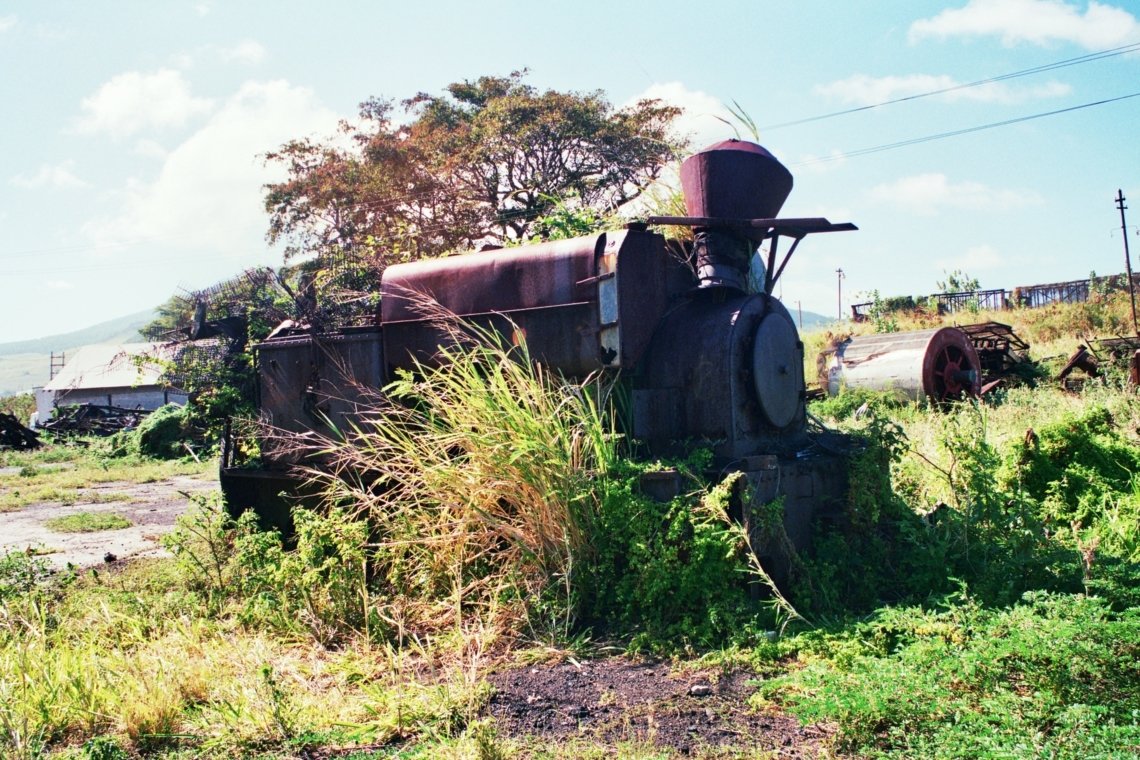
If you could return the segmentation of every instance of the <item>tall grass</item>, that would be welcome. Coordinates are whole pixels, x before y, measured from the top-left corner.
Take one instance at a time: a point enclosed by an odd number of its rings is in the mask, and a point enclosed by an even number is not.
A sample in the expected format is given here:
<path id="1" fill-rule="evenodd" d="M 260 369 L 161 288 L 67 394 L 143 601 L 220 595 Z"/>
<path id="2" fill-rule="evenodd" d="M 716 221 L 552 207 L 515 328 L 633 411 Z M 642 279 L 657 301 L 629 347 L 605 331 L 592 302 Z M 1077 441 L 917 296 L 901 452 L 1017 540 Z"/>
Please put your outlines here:
<path id="1" fill-rule="evenodd" d="M 575 573 L 590 545 L 589 527 L 597 502 L 593 481 L 617 459 L 616 440 L 607 408 L 608 381 L 593 377 L 580 385 L 563 381 L 532 361 L 523 342 L 515 346 L 496 333 L 472 328 L 471 340 L 440 350 L 438 365 L 425 365 L 389 386 L 374 412 L 326 452 L 334 463 L 331 472 L 313 471 L 312 477 L 324 484 L 326 501 L 353 511 L 370 524 L 375 577 L 381 580 L 383 616 L 398 625 L 436 629 L 478 619 L 501 630 L 518 629 L 520 623 L 553 616 L 564 629 L 573 621 Z"/>

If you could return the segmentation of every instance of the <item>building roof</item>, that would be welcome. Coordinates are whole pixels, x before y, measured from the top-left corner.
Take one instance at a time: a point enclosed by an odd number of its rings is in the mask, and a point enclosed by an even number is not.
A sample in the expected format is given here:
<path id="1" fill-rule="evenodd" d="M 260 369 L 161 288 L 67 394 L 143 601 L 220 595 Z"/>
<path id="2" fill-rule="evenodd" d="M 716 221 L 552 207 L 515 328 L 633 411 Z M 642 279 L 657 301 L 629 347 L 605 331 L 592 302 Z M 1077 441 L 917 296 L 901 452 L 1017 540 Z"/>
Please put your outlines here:
<path id="1" fill-rule="evenodd" d="M 61 391 L 85 389 L 124 388 L 161 385 L 164 368 L 161 361 L 172 358 L 172 350 L 168 344 L 156 343 L 128 343 L 84 346 L 72 355 L 59 373 L 44 386 L 44 390 Z"/>

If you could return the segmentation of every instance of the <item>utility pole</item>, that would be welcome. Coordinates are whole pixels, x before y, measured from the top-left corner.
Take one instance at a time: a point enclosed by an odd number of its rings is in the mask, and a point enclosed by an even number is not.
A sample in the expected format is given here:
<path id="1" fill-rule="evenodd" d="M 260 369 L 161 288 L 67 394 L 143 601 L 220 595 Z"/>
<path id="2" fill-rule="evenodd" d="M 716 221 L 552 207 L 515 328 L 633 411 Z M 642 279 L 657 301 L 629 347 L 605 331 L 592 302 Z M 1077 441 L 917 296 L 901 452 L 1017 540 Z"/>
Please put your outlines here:
<path id="1" fill-rule="evenodd" d="M 1138 336 L 1140 336 L 1140 329 L 1137 325 L 1137 316 L 1135 290 L 1131 265 L 1130 260 L 1130 256 L 1125 215 L 1125 209 L 1127 208 L 1124 204 L 1125 199 L 1121 189 L 1118 189 L 1118 194 L 1116 200 L 1117 207 L 1120 211 L 1126 263 L 1126 275 L 1128 279 L 1128 284 L 1131 302 L 1131 308 L 1134 332 Z"/>
<path id="2" fill-rule="evenodd" d="M 841 267 L 836 269 L 837 277 L 837 288 L 838 292 L 837 299 L 837 320 L 841 322 L 843 318 L 842 305 L 842 282 L 845 276 L 844 272 Z"/>

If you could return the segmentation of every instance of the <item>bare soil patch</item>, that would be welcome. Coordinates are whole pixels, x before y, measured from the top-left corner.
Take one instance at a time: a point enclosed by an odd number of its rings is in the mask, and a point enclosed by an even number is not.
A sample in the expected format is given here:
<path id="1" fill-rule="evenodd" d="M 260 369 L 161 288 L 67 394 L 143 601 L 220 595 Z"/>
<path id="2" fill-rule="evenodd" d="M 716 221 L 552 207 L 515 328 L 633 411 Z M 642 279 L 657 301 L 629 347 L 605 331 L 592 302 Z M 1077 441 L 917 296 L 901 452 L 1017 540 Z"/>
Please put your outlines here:
<path id="1" fill-rule="evenodd" d="M 748 683 L 757 677 L 744 669 L 729 673 L 678 671 L 663 663 L 636 662 L 622 656 L 578 663 L 566 662 L 499 671 L 488 678 L 496 690 L 487 707 L 502 734 L 517 737 L 535 737 L 546 741 L 575 738 L 612 745 L 624 741 L 650 743 L 681 756 L 730 753 L 734 751 L 769 752 L 778 757 L 813 758 L 827 753 L 832 728 L 818 725 L 801 726 L 795 718 L 781 713 L 752 710 L 747 701 L 756 688 Z"/>
<path id="2" fill-rule="evenodd" d="M 162 554 L 161 536 L 172 529 L 176 519 L 190 503 L 189 495 L 208 493 L 218 487 L 215 478 L 196 476 L 176 476 L 168 480 L 141 484 L 118 482 L 96 484 L 80 490 L 81 498 L 71 505 L 50 502 L 29 505 L 17 511 L 0 514 L 0 554 L 23 550 L 43 551 L 54 567 L 63 568 L 69 564 L 79 567 L 89 567 L 111 561 Z M 81 513 L 109 512 L 121 515 L 133 524 L 128 528 L 90 533 L 62 533 L 50 530 L 44 523 L 49 519 Z M 111 494 L 123 495 L 126 499 L 107 500 Z"/>

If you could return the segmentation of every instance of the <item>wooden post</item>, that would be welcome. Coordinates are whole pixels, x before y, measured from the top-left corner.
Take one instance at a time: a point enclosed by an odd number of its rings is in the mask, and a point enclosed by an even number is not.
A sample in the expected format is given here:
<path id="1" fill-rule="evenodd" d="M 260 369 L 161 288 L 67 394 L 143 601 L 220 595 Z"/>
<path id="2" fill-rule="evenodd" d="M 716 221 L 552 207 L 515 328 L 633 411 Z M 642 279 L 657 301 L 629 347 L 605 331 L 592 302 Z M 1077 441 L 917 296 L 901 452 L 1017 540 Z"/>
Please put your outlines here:
<path id="1" fill-rule="evenodd" d="M 1131 302 L 1131 308 L 1134 332 L 1135 335 L 1140 336 L 1140 328 L 1137 324 L 1137 315 L 1135 293 L 1130 257 L 1126 223 L 1125 218 L 1125 209 L 1127 208 L 1124 204 L 1125 199 L 1121 189 L 1118 189 L 1118 195 L 1115 200 L 1120 211 L 1126 262 L 1126 275 L 1128 279 L 1128 285 Z"/>

